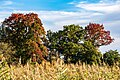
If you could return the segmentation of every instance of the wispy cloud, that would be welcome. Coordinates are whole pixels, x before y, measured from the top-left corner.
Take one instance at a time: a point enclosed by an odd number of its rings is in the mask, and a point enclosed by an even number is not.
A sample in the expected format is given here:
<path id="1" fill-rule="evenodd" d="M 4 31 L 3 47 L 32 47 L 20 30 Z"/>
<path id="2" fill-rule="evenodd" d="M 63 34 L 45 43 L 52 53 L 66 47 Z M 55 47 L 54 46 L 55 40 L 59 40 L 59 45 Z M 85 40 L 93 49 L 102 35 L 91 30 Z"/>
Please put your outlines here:
<path id="1" fill-rule="evenodd" d="M 6 11 L 4 10 L 8 11 L 16 9 L 15 8 L 14 6 L 13 8 L 14 2 L 13 1 L 7 0 L 4 0 L 0 1 L 1 6 L 0 4 L 0 10 L 2 11 Z"/>
<path id="2" fill-rule="evenodd" d="M 115 12 L 120 10 L 120 2 L 117 1 L 113 3 L 105 3 L 100 1 L 99 3 L 79 3 L 75 5 L 76 7 L 86 9 L 84 10 L 95 11 L 105 13 L 110 13 Z"/>
<path id="3" fill-rule="evenodd" d="M 6 6 L 14 4 L 13 3 L 13 2 L 9 0 L 7 1 L 3 1 L 3 5 Z"/>
<path id="4" fill-rule="evenodd" d="M 62 27 L 62 26 L 72 24 L 77 24 L 84 25 L 84 26 L 90 22 L 98 19 L 96 17 L 103 14 L 98 13 L 96 13 L 86 12 L 88 13 L 84 12 L 74 12 L 60 11 L 20 11 L 18 10 L 13 12 L 18 13 L 27 13 L 32 12 L 37 13 L 42 20 L 44 24 L 44 25 L 48 25 L 46 26 L 44 26 L 48 29 L 46 30 L 50 29 L 56 31 L 63 28 Z M 90 14 L 92 15 L 89 15 Z"/>

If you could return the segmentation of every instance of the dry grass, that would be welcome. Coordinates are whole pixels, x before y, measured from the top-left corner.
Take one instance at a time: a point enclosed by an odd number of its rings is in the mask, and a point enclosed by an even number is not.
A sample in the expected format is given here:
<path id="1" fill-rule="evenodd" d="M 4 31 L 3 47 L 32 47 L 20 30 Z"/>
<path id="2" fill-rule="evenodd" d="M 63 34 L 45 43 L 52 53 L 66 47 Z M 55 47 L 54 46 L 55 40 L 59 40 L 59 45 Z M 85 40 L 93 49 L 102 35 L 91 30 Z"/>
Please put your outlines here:
<path id="1" fill-rule="evenodd" d="M 43 63 L 39 65 L 39 64 L 34 65 L 28 64 L 24 66 L 19 65 L 17 66 L 11 66 L 11 68 L 10 68 L 7 66 L 3 67 L 3 69 L 2 69 L 0 69 L 0 72 L 5 69 L 6 70 L 9 72 L 5 73 L 4 74 L 6 75 L 2 75 L 0 78 L 0 80 L 120 80 L 120 68 L 118 66 L 110 67 L 106 65 L 103 66 L 93 65 L 92 66 L 83 64 L 84 65 L 80 65 L 76 64 L 77 65 L 71 64 L 64 64 L 62 60 L 58 59 L 58 60 L 54 62 L 51 64 L 48 62 L 43 62 Z M 2 74 L 4 73 L 0 73 Z"/>

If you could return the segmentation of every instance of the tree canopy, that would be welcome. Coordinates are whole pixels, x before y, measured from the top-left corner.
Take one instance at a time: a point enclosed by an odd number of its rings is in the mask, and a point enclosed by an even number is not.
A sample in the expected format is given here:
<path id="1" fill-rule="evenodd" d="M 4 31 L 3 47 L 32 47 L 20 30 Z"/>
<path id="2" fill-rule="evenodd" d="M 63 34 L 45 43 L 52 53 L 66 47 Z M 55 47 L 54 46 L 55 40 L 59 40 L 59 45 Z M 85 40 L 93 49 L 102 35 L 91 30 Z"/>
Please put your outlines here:
<path id="1" fill-rule="evenodd" d="M 85 38 L 85 31 L 81 26 L 77 25 L 69 25 L 65 26 L 62 27 L 64 27 L 63 30 L 60 30 L 57 32 L 48 31 L 47 35 L 48 41 L 49 41 L 47 46 L 48 46 L 50 50 L 54 49 L 58 51 L 60 53 L 64 55 L 64 60 L 66 63 L 71 62 L 75 63 L 79 61 L 80 59 L 83 63 L 84 62 L 91 64 L 94 62 L 96 62 L 94 63 L 100 62 L 101 55 L 100 54 L 98 50 L 92 45 L 90 41 L 86 41 Z"/>
<path id="2" fill-rule="evenodd" d="M 16 59 L 11 59 L 11 58 L 8 60 L 14 60 L 18 61 L 18 59 L 21 59 L 22 64 L 24 64 L 31 58 L 33 62 L 40 62 L 43 60 L 48 59 L 51 55 L 52 54 L 56 55 L 58 52 L 58 56 L 63 55 L 64 57 L 64 61 L 65 63 L 69 63 L 70 62 L 75 63 L 79 61 L 84 62 L 88 64 L 99 63 L 97 64 L 101 63 L 101 59 L 102 60 L 106 62 L 108 63 L 109 60 L 114 62 L 113 57 L 116 61 L 117 56 L 114 57 L 113 55 L 111 58 L 112 52 L 113 51 L 107 52 L 103 55 L 103 59 L 102 59 L 102 55 L 100 51 L 98 49 L 100 46 L 107 45 L 113 42 L 114 39 L 110 36 L 110 31 L 107 31 L 105 30 L 103 25 L 98 24 L 94 23 L 90 23 L 84 28 L 81 26 L 72 24 L 70 25 L 63 26 L 63 30 L 60 30 L 56 32 L 52 32 L 51 30 L 47 31 L 47 35 L 42 24 L 41 20 L 39 19 L 37 14 L 31 13 L 27 14 L 23 14 L 17 13 L 18 14 L 13 14 L 9 17 L 4 20 L 0 28 L 0 41 L 3 41 L 0 43 L 7 43 L 12 47 L 8 49 L 14 49 L 14 51 L 15 53 L 9 55 L 9 57 L 11 57 L 10 55 Z M 2 52 L 6 51 L 2 48 L 1 49 L 3 50 Z M 117 55 L 117 51 L 112 53 L 116 53 Z"/>
<path id="3" fill-rule="evenodd" d="M 15 56 L 19 58 L 20 57 L 22 58 L 22 62 L 25 63 L 31 56 L 35 55 L 41 59 L 44 59 L 44 57 L 47 53 L 47 49 L 44 45 L 43 43 L 43 39 L 45 35 L 45 31 L 43 26 L 42 25 L 41 21 L 38 17 L 38 15 L 33 13 L 25 14 L 21 14 L 17 13 L 19 14 L 13 14 L 8 18 L 5 19 L 2 23 L 2 32 L 3 30 L 2 37 L 3 41 L 9 43 L 13 46 L 15 47 L 16 51 L 17 51 Z"/>
<path id="4" fill-rule="evenodd" d="M 85 27 L 86 35 L 86 40 L 88 40 L 92 42 L 94 46 L 99 47 L 100 46 L 107 45 L 113 42 L 113 40 L 110 35 L 110 31 L 108 31 L 104 30 L 104 26 L 99 24 L 91 23 Z"/>

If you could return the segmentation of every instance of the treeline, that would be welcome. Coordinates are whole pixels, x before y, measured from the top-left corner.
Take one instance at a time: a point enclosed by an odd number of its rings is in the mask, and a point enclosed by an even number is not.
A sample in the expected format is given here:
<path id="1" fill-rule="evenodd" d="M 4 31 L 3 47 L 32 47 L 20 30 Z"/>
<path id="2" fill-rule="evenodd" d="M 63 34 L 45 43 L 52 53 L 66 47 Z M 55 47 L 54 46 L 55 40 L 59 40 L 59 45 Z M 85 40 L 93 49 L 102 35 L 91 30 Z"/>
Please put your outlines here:
<path id="1" fill-rule="evenodd" d="M 27 63 L 28 61 L 41 63 L 43 61 L 50 61 L 52 64 L 52 61 L 62 57 L 62 58 L 64 61 L 64 63 L 73 63 L 75 64 L 80 61 L 80 62 L 88 64 L 97 64 L 101 65 L 104 63 L 108 64 L 109 65 L 120 64 L 120 55 L 117 50 L 112 50 L 105 52 L 107 53 L 102 53 L 99 51 L 99 47 L 101 46 L 108 45 L 113 42 L 114 39 L 110 36 L 110 31 L 106 31 L 104 28 L 104 26 L 99 24 L 93 23 L 89 23 L 87 26 L 83 27 L 75 24 L 63 26 L 63 30 L 60 30 L 56 32 L 52 32 L 51 30 L 47 31 L 47 34 L 45 31 L 41 21 L 38 17 L 38 15 L 33 13 L 28 13 L 30 14 L 13 14 L 9 17 L 4 20 L 0 28 L 0 60 L 4 60 L 3 59 L 9 64 L 15 64 L 19 63 L 23 64 L 23 65 Z"/>

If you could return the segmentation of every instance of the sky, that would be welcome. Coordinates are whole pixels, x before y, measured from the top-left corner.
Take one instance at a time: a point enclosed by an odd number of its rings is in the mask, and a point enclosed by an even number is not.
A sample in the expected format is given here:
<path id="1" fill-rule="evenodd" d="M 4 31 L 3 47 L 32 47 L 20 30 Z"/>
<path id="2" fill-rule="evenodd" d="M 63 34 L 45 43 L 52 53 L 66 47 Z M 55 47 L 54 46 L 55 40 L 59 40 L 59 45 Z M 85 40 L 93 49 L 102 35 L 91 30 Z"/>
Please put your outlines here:
<path id="1" fill-rule="evenodd" d="M 111 49 L 114 50 L 118 50 L 120 53 L 120 0 L 0 0 L 0 22 L 1 22 L 6 18 L 7 18 L 13 13 L 24 13 L 24 14 L 32 12 L 36 13 L 40 16 L 39 17 L 41 20 L 46 31 L 48 30 L 57 31 L 62 29 L 64 25 L 77 24 L 84 27 L 90 23 L 96 23 L 103 24 L 105 28 L 105 30 L 107 30 L 111 32 L 111 36 L 115 39 L 114 42 L 109 45 L 100 47 L 100 51 L 105 52 Z"/>

